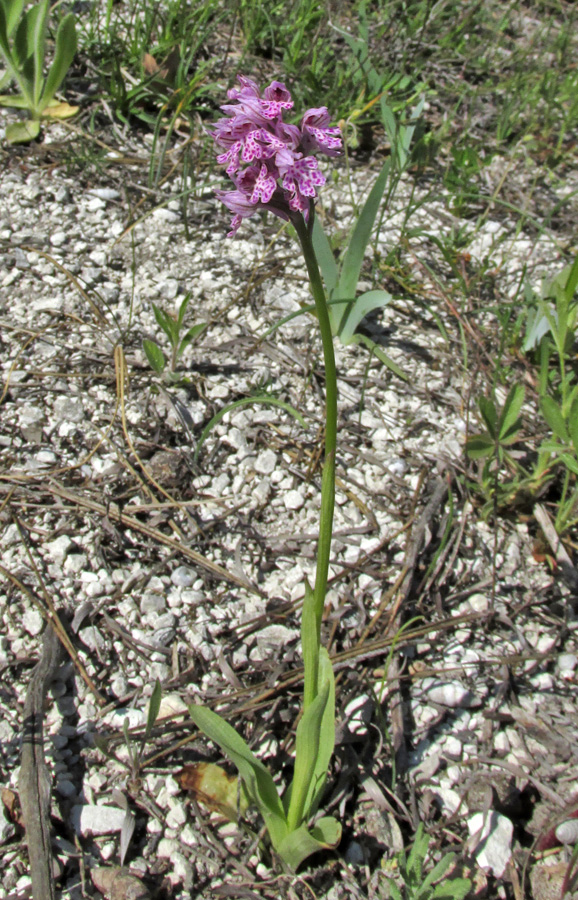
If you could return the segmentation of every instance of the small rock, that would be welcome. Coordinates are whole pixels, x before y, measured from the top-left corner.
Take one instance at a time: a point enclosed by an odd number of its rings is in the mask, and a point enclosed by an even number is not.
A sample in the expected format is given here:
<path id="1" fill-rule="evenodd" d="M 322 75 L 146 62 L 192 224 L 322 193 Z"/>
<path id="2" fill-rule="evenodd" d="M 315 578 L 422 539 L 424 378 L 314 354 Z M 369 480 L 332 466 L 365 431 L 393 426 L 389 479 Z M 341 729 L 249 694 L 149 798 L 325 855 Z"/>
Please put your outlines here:
<path id="1" fill-rule="evenodd" d="M 155 220 L 171 223 L 175 223 L 179 222 L 181 218 L 179 214 L 170 210 L 164 208 L 160 208 L 153 211 L 152 216 Z"/>
<path id="2" fill-rule="evenodd" d="M 126 813 L 120 808 L 102 805 L 74 805 L 71 811 L 71 822 L 76 833 L 83 836 L 91 835 L 96 836 L 119 832 L 122 828 Z"/>
<path id="3" fill-rule="evenodd" d="M 156 853 L 158 857 L 162 858 L 171 859 L 180 851 L 180 845 L 177 840 L 164 838 L 159 842 Z"/>
<path id="4" fill-rule="evenodd" d="M 363 847 L 356 841 L 351 841 L 346 848 L 344 854 L 345 862 L 351 865 L 359 866 L 364 864 L 365 858 Z"/>
<path id="5" fill-rule="evenodd" d="M 297 490 L 290 490 L 283 496 L 285 507 L 289 510 L 298 510 L 302 508 L 305 502 L 303 494 Z"/>
<path id="6" fill-rule="evenodd" d="M 50 242 L 52 246 L 59 247 L 63 245 L 67 242 L 68 238 L 66 232 L 62 231 L 55 231 L 50 237 Z"/>
<path id="7" fill-rule="evenodd" d="M 41 614 L 35 609 L 27 609 L 22 616 L 22 624 L 26 632 L 35 637 L 41 633 L 43 626 L 43 619 Z"/>
<path id="8" fill-rule="evenodd" d="M 578 819 L 574 818 L 567 820 L 559 825 L 555 830 L 556 838 L 563 844 L 574 844 L 578 843 Z"/>
<path id="9" fill-rule="evenodd" d="M 173 571 L 171 575 L 171 580 L 174 585 L 180 587 L 189 587 L 196 581 L 197 575 L 193 570 L 185 566 L 180 566 Z"/>
<path id="10" fill-rule="evenodd" d="M 254 468 L 257 473 L 264 475 L 270 475 L 275 470 L 277 463 L 277 456 L 272 450 L 268 449 L 258 455 L 254 464 Z"/>
<path id="11" fill-rule="evenodd" d="M 431 679 L 424 679 L 424 685 L 425 693 L 428 701 L 452 708 L 463 707 L 467 707 L 471 705 L 473 697 L 470 691 L 458 682 L 442 682 Z"/>
<path id="12" fill-rule="evenodd" d="M 46 549 L 54 561 L 61 564 L 63 561 L 73 543 L 68 535 L 62 535 L 55 539 L 45 544 Z"/>
<path id="13" fill-rule="evenodd" d="M 95 189 L 90 189 L 87 193 L 92 196 L 98 198 L 102 200 L 113 200 L 120 199 L 120 194 L 117 190 L 110 188 L 93 188 Z"/>
<path id="14" fill-rule="evenodd" d="M 509 862 L 512 854 L 511 848 L 513 833 L 513 824 L 508 818 L 492 810 L 489 814 L 477 813 L 470 817 L 467 821 L 468 830 L 473 840 L 473 850 L 477 863 L 482 869 L 498 878 L 502 877 Z"/>
<path id="15" fill-rule="evenodd" d="M 69 798 L 75 797 L 77 793 L 76 789 L 73 783 L 67 778 L 63 778 L 62 780 L 58 780 L 56 786 L 56 791 L 64 797 Z"/>

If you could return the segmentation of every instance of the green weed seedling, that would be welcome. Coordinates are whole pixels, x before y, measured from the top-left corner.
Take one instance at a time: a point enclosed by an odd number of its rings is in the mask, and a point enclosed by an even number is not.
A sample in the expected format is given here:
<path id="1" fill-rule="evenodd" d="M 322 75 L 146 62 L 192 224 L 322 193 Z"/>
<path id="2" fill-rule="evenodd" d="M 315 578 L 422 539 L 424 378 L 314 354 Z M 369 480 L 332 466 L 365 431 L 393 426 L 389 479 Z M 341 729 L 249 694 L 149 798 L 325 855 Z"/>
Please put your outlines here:
<path id="1" fill-rule="evenodd" d="M 44 71 L 50 0 L 42 0 L 23 13 L 25 0 L 0 0 L 0 52 L 7 71 L 0 80 L 0 89 L 5 88 L 12 81 L 16 83 L 20 93 L 0 96 L 0 105 L 27 110 L 32 118 L 9 125 L 6 130 L 6 138 L 9 143 L 24 143 L 38 138 L 42 119 L 66 119 L 75 114 L 79 108 L 57 100 L 55 96 L 65 77 L 76 51 L 76 34 L 75 17 L 71 12 L 61 20 L 56 35 L 53 61 L 46 76 Z"/>
<path id="2" fill-rule="evenodd" d="M 128 719 L 124 719 L 123 730 L 123 735 L 128 757 L 128 763 L 118 757 L 111 748 L 111 741 L 116 743 L 116 738 L 95 735 L 95 744 L 100 751 L 110 758 L 129 769 L 131 782 L 138 782 L 140 776 L 145 747 L 150 738 L 151 734 L 159 713 L 162 697 L 162 686 L 157 678 L 154 686 L 149 703 L 147 714 L 147 719 L 144 732 L 138 741 L 134 740 L 130 733 Z"/>
<path id="3" fill-rule="evenodd" d="M 452 877 L 442 881 L 445 874 L 452 864 L 455 858 L 455 854 L 451 853 L 445 855 L 424 879 L 423 872 L 424 865 L 428 852 L 430 838 L 424 831 L 421 822 L 416 833 L 414 843 L 408 855 L 403 850 L 398 854 L 397 859 L 400 877 L 403 883 L 402 890 L 391 878 L 387 878 L 390 900 L 464 900 L 471 888 L 471 882 L 468 878 Z"/>
<path id="4" fill-rule="evenodd" d="M 481 397 L 478 402 L 480 414 L 486 430 L 470 437 L 466 444 L 466 452 L 471 460 L 486 459 L 481 476 L 481 491 L 489 500 L 484 512 L 495 509 L 518 491 L 522 479 L 515 480 L 501 485 L 499 479 L 500 473 L 505 463 L 512 469 L 516 470 L 516 466 L 506 449 L 518 440 L 521 427 L 519 415 L 524 400 L 525 392 L 521 385 L 516 384 L 510 390 L 500 411 L 492 399 Z"/>
<path id="5" fill-rule="evenodd" d="M 181 303 L 176 318 L 161 310 L 156 304 L 152 304 L 156 321 L 168 339 L 170 345 L 169 370 L 169 377 L 173 380 L 178 380 L 177 369 L 178 362 L 187 346 L 197 339 L 206 327 L 206 323 L 198 323 L 190 328 L 181 336 L 185 316 L 192 294 L 188 292 Z M 154 341 L 145 338 L 143 342 L 143 349 L 149 363 L 155 372 L 160 375 L 165 371 L 167 364 L 167 359 L 161 347 Z"/>
<path id="6" fill-rule="evenodd" d="M 536 350 L 539 369 L 539 397 L 541 413 L 553 434 L 540 445 L 541 468 L 545 469 L 544 456 L 548 460 L 549 468 L 563 467 L 563 483 L 555 524 L 559 534 L 577 521 L 576 512 L 578 504 L 578 384 L 573 356 L 573 349 L 578 323 L 578 301 L 575 296 L 578 285 L 578 256 L 572 265 L 565 267 L 558 275 L 544 283 L 539 296 L 529 289 L 526 294 L 530 308 L 523 350 L 528 351 Z"/>

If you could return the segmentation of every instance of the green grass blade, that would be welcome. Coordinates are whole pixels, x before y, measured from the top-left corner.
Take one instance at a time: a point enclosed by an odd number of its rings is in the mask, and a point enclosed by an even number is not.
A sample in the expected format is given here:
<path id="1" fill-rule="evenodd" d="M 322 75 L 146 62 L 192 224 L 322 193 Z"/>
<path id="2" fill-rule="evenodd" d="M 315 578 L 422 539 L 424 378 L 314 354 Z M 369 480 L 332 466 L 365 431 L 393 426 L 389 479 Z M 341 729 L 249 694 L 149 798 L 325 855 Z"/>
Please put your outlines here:
<path id="1" fill-rule="evenodd" d="M 289 404 L 274 397 L 267 395 L 258 395 L 256 396 L 243 398 L 226 406 L 215 415 L 205 427 L 199 438 L 195 451 L 193 459 L 196 462 L 203 444 L 211 431 L 223 418 L 227 413 L 239 407 L 256 403 L 270 404 L 281 408 L 293 416 L 304 428 L 308 427 L 306 422 L 302 415 L 293 407 Z"/>
<path id="2" fill-rule="evenodd" d="M 48 74 L 42 97 L 42 102 L 44 106 L 48 105 L 60 87 L 66 75 L 76 53 L 77 46 L 76 21 L 74 14 L 70 13 L 61 20 L 57 33 L 53 61 Z"/>
<path id="3" fill-rule="evenodd" d="M 265 822 L 273 845 L 277 850 L 287 835 L 287 825 L 281 800 L 272 777 L 266 767 L 253 753 L 247 744 L 223 718 L 208 708 L 197 705 L 190 705 L 189 711 L 194 723 L 211 740 L 216 743 L 234 764 L 239 772 L 251 801 L 257 806 Z"/>

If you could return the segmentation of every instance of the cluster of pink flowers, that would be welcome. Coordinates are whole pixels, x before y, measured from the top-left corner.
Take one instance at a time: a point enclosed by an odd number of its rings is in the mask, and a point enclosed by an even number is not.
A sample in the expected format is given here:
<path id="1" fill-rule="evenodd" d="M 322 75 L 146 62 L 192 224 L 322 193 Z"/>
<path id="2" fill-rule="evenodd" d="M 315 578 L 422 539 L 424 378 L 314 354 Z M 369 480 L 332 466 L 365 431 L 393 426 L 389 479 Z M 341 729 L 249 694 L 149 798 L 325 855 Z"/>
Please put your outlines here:
<path id="1" fill-rule="evenodd" d="M 310 201 L 317 197 L 316 189 L 327 181 L 319 169 L 314 153 L 321 152 L 329 156 L 338 156 L 343 146 L 339 128 L 329 126 L 330 117 L 326 107 L 308 109 L 298 126 L 282 122 L 283 111 L 292 109 L 293 101 L 284 84 L 274 81 L 261 93 L 257 83 L 244 76 L 238 76 L 241 87 L 229 90 L 227 97 L 233 102 L 220 107 L 227 115 L 215 124 L 212 134 L 216 144 L 225 151 L 217 155 L 217 161 L 224 165 L 235 186 L 233 191 L 216 190 L 218 197 L 234 215 L 229 236 L 235 235 L 243 218 L 249 217 L 260 209 L 267 209 L 284 219 L 290 220 L 292 214 L 302 213 L 307 219 Z"/>

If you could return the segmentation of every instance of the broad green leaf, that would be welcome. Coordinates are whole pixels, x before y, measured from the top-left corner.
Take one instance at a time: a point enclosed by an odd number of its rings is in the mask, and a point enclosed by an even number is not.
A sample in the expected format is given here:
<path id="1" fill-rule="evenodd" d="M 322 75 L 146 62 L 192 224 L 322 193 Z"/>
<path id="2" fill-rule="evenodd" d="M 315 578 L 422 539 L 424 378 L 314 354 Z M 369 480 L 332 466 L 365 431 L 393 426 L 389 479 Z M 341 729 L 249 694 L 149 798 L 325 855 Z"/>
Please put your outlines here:
<path id="1" fill-rule="evenodd" d="M 338 283 L 339 270 L 330 244 L 317 215 L 313 223 L 312 240 L 316 258 L 323 278 L 328 296 L 331 297 Z"/>
<path id="2" fill-rule="evenodd" d="M 9 144 L 26 143 L 36 139 L 40 132 L 40 123 L 36 120 L 28 120 L 11 124 L 6 127 L 6 139 Z"/>
<path id="3" fill-rule="evenodd" d="M 323 850 L 331 850 L 337 847 L 341 839 L 341 825 L 332 817 L 324 817 L 317 822 L 314 827 L 309 831 L 305 825 L 288 834 L 277 849 L 277 851 L 283 860 L 291 869 L 296 870 L 305 859 L 313 854 Z"/>
<path id="4" fill-rule="evenodd" d="M 180 343 L 178 351 L 177 358 L 180 358 L 187 346 L 197 338 L 206 328 L 206 323 L 199 323 L 196 325 L 191 327 L 185 334 Z"/>
<path id="5" fill-rule="evenodd" d="M 339 281 L 333 297 L 337 299 L 355 297 L 365 251 L 369 242 L 377 213 L 382 200 L 389 175 L 392 160 L 388 158 L 384 164 L 370 192 L 357 221 L 342 261 Z"/>
<path id="6" fill-rule="evenodd" d="M 247 744 L 223 718 L 208 708 L 193 704 L 188 708 L 194 723 L 211 740 L 217 744 L 237 768 L 250 798 L 262 815 L 274 848 L 278 851 L 287 835 L 287 824 L 283 807 L 273 779 L 266 767 L 252 752 Z"/>
<path id="7" fill-rule="evenodd" d="M 70 13 L 61 20 L 57 31 L 53 61 L 48 73 L 42 96 L 42 103 L 46 106 L 52 99 L 60 87 L 76 53 L 77 46 L 76 27 L 76 22 L 74 14 Z"/>
<path id="8" fill-rule="evenodd" d="M 274 405 L 284 410 L 294 417 L 304 428 L 308 427 L 306 422 L 302 415 L 293 407 L 289 404 L 272 396 L 266 395 L 258 395 L 256 396 L 243 398 L 226 406 L 215 415 L 205 427 L 199 438 L 193 458 L 196 463 L 202 446 L 211 431 L 223 418 L 227 413 L 239 407 L 256 403 L 261 403 L 267 405 Z"/>
<path id="9" fill-rule="evenodd" d="M 547 423 L 555 435 L 567 445 L 570 440 L 564 419 L 560 408 L 550 395 L 545 395 L 541 400 L 541 409 Z"/>
<path id="10" fill-rule="evenodd" d="M 523 386 L 519 384 L 514 384 L 509 392 L 500 415 L 497 431 L 500 441 L 505 442 L 520 430 L 520 424 L 518 420 L 519 413 L 523 403 L 525 394 Z"/>
<path id="11" fill-rule="evenodd" d="M 365 293 L 355 299 L 349 306 L 349 308 L 343 315 L 339 332 L 339 338 L 344 345 L 351 343 L 354 334 L 358 326 L 365 316 L 374 310 L 381 308 L 391 302 L 393 296 L 385 290 L 373 290 Z"/>
<path id="12" fill-rule="evenodd" d="M 408 377 L 402 370 L 382 349 L 377 343 L 367 336 L 363 334 L 355 333 L 351 339 L 351 343 L 362 344 L 368 348 L 381 362 L 403 381 L 408 381 Z"/>
<path id="13" fill-rule="evenodd" d="M 158 345 L 151 340 L 145 339 L 143 342 L 143 349 L 150 365 L 157 374 L 161 374 L 164 370 L 166 366 L 166 360 L 164 354 Z"/>
<path id="14" fill-rule="evenodd" d="M 481 415 L 485 425 L 491 438 L 495 440 L 497 436 L 497 423 L 498 419 L 496 407 L 493 401 L 483 396 L 478 399 L 478 404 Z"/>

